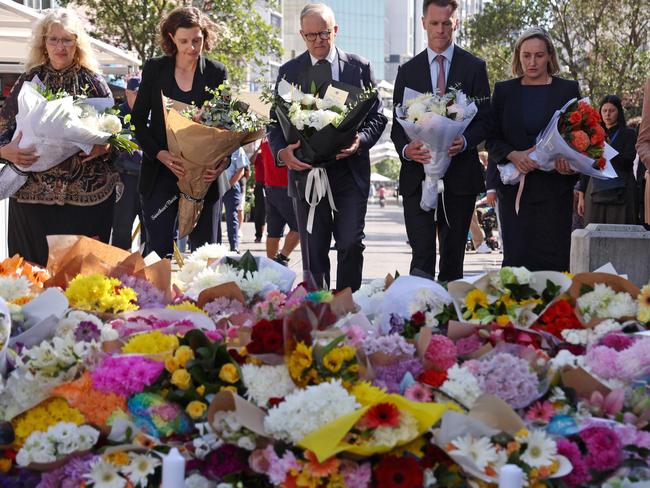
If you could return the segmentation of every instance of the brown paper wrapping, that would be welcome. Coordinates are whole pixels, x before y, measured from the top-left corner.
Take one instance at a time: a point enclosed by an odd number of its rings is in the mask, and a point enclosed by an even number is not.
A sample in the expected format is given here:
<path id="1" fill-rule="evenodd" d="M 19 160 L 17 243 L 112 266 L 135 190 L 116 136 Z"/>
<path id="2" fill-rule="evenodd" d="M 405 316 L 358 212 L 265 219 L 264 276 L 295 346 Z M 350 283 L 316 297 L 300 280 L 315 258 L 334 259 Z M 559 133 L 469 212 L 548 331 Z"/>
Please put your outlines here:
<path id="1" fill-rule="evenodd" d="M 620 276 L 607 273 L 592 272 L 590 273 L 582 273 L 576 274 L 573 278 L 572 284 L 568 291 L 569 294 L 575 304 L 580 295 L 580 289 L 583 284 L 593 287 L 598 283 L 605 284 L 618 293 L 623 292 L 628 292 L 635 301 L 640 293 L 640 289 L 630 281 Z M 593 328 L 605 319 L 595 318 L 586 323 L 576 306 L 576 315 L 586 328 Z M 622 322 L 635 319 L 635 317 L 620 317 L 617 321 Z"/>
<path id="2" fill-rule="evenodd" d="M 218 298 L 223 297 L 245 303 L 245 298 L 241 290 L 235 282 L 228 282 L 204 290 L 200 293 L 196 304 L 201 308 L 208 303 Z"/>
<path id="3" fill-rule="evenodd" d="M 567 387 L 573 388 L 580 397 L 589 399 L 594 391 L 599 391 L 605 398 L 612 390 L 599 381 L 589 373 L 580 367 L 576 368 L 566 367 L 560 373 L 562 384 Z"/>
<path id="4" fill-rule="evenodd" d="M 513 435 L 526 426 L 520 416 L 503 400 L 493 395 L 483 394 L 475 403 L 468 415 L 478 420 L 493 428 Z"/>
<path id="5" fill-rule="evenodd" d="M 178 215 L 179 237 L 184 237 L 192 231 L 198 221 L 199 216 L 203 207 L 203 199 L 212 183 L 203 182 L 203 175 L 206 169 L 215 169 L 219 161 L 233 153 L 239 147 L 261 138 L 266 134 L 262 129 L 253 133 L 243 132 L 236 132 L 200 124 L 182 115 L 180 111 L 189 106 L 179 102 L 168 99 L 161 94 L 163 101 L 163 107 L 171 107 L 163 110 L 166 124 L 167 143 L 169 152 L 182 159 L 185 171 L 185 175 L 177 181 L 180 193 Z"/>
<path id="6" fill-rule="evenodd" d="M 330 303 L 330 307 L 333 313 L 339 318 L 347 314 L 356 312 L 357 308 L 353 300 L 351 288 L 348 287 L 341 291 L 336 294 L 333 298 Z"/>
<path id="7" fill-rule="evenodd" d="M 218 393 L 212 400 L 208 409 L 208 422 L 210 429 L 214 430 L 213 423 L 216 413 L 222 411 L 234 411 L 238 421 L 244 427 L 258 435 L 264 437 L 268 437 L 264 427 L 264 422 L 265 414 L 263 410 L 233 392 L 224 390 Z"/>

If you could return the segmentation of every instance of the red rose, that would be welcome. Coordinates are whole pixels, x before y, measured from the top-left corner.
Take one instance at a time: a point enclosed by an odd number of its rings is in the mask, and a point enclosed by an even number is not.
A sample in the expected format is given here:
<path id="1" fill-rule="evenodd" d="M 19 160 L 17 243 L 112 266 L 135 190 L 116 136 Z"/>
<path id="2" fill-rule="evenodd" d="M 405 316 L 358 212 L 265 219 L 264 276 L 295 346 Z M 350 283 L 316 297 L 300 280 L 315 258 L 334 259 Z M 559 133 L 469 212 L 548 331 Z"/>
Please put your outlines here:
<path id="1" fill-rule="evenodd" d="M 590 140 L 587 134 L 584 131 L 579 130 L 571 132 L 571 142 L 575 149 L 581 152 L 585 151 L 590 145 Z"/>
<path id="2" fill-rule="evenodd" d="M 422 326 L 425 324 L 426 318 L 425 313 L 421 311 L 418 311 L 411 316 L 411 321 L 417 326 Z"/>
<path id="3" fill-rule="evenodd" d="M 387 456 L 380 460 L 375 469 L 376 488 L 421 488 L 423 483 L 423 471 L 419 464 L 414 458 L 408 457 Z"/>
<path id="4" fill-rule="evenodd" d="M 593 133 L 591 137 L 591 144 L 594 145 L 602 145 L 602 144 L 605 140 L 605 132 L 603 128 L 599 125 L 597 125 L 594 129 Z"/>
<path id="5" fill-rule="evenodd" d="M 282 334 L 276 331 L 271 331 L 262 338 L 263 342 L 264 350 L 269 353 L 276 353 L 280 354 L 283 353 L 283 347 L 284 343 Z"/>

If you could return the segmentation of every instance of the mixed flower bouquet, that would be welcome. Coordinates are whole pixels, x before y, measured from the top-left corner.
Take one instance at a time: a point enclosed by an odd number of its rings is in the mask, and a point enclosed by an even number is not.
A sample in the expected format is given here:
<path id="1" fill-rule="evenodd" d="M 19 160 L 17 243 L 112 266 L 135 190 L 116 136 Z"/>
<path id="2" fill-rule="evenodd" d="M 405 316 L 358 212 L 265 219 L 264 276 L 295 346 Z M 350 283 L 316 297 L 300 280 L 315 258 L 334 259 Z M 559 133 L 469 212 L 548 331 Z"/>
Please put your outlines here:
<path id="1" fill-rule="evenodd" d="M 601 179 L 614 178 L 618 175 L 609 161 L 619 153 L 605 142 L 605 132 L 600 124 L 601 118 L 597 110 L 590 104 L 588 99 L 572 99 L 563 107 L 555 113 L 544 130 L 538 135 L 535 150 L 530 153 L 530 158 L 537 162 L 542 171 L 551 171 L 555 169 L 554 162 L 559 156 L 568 160 L 572 170 L 593 177 Z M 522 176 L 512 162 L 498 166 L 502 181 L 506 184 L 516 184 L 521 181 Z"/>
<path id="2" fill-rule="evenodd" d="M 18 96 L 18 113 L 16 117 L 16 129 L 14 137 L 22 133 L 21 147 L 36 146 L 38 154 L 38 160 L 28 168 L 18 169 L 11 165 L 6 166 L 0 174 L 0 197 L 5 198 L 9 197 L 23 185 L 28 177 L 23 172 L 41 172 L 50 169 L 80 151 L 90 153 L 93 145 L 109 143 L 118 150 L 131 152 L 138 148 L 129 135 L 130 127 L 128 119 L 124 121 L 128 126 L 124 128 L 120 119 L 111 110 L 114 104 L 113 97 L 103 98 L 74 97 L 62 91 L 51 93 L 36 76 L 32 81 L 24 82 Z"/>
<path id="3" fill-rule="evenodd" d="M 421 140 L 426 144 L 431 154 L 431 161 L 424 165 L 425 178 L 422 184 L 422 196 L 420 206 L 425 211 L 437 208 L 438 202 L 438 194 L 444 190 L 443 178 L 451 162 L 451 158 L 448 154 L 448 149 L 456 138 L 463 134 L 478 111 L 475 103 L 460 90 L 455 88 L 444 94 L 419 93 L 407 87 L 404 92 L 403 103 L 396 107 L 397 120 L 403 128 L 410 140 Z"/>
<path id="4" fill-rule="evenodd" d="M 264 117 L 257 115 L 245 104 L 237 100 L 229 85 L 225 83 L 213 90 L 207 89 L 213 96 L 203 107 L 195 107 L 163 97 L 163 102 L 168 145 L 169 152 L 183 158 L 185 173 L 178 181 L 180 196 L 178 214 L 179 236 L 184 237 L 192 231 L 197 222 L 204 203 L 204 199 L 212 183 L 206 183 L 203 179 L 204 170 L 219 168 L 221 172 L 219 178 L 215 184 L 219 184 L 219 194 L 223 195 L 229 188 L 229 183 L 225 177 L 224 171 L 227 166 L 217 166 L 223 159 L 228 157 L 240 147 L 263 137 L 266 123 Z"/>

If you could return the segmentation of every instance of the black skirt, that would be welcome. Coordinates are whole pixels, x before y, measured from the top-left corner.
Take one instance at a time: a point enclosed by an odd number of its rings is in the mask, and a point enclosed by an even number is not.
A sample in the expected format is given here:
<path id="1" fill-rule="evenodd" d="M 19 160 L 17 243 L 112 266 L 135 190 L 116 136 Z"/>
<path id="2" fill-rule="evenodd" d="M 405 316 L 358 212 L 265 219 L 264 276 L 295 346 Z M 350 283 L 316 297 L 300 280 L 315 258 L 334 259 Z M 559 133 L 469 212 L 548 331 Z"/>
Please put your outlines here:
<path id="1" fill-rule="evenodd" d="M 113 212 L 115 201 L 115 192 L 105 200 L 92 206 L 60 205 L 53 205 L 18 202 L 15 198 L 10 198 L 9 207 L 8 234 L 8 245 L 9 255 L 19 254 L 28 261 L 43 266 L 47 265 L 48 254 L 47 235 L 82 235 L 98 239 L 105 243 L 109 242 L 111 232 Z"/>

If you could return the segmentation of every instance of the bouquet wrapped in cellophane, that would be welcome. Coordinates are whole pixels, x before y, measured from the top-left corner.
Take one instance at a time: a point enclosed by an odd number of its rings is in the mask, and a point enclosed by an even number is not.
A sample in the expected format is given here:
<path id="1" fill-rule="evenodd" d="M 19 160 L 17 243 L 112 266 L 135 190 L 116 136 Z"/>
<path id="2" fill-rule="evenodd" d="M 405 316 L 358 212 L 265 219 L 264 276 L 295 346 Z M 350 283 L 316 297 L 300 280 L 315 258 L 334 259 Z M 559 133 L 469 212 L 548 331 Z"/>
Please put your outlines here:
<path id="1" fill-rule="evenodd" d="M 202 107 L 195 107 L 163 97 L 168 147 L 169 151 L 183 160 L 185 175 L 178 180 L 180 195 L 178 214 L 179 235 L 183 237 L 191 233 L 197 222 L 204 204 L 204 198 L 212 184 L 203 180 L 204 170 L 217 168 L 220 161 L 227 157 L 240 147 L 263 137 L 265 132 L 264 127 L 267 121 L 264 117 L 249 110 L 248 105 L 235 98 L 229 85 L 225 83 L 214 90 L 208 90 L 214 97 L 206 101 Z M 228 167 L 223 165 L 218 181 L 220 197 L 229 189 L 229 183 L 223 171 Z"/>
<path id="2" fill-rule="evenodd" d="M 530 158 L 536 161 L 542 171 L 553 171 L 555 161 L 559 156 L 567 159 L 573 171 L 601 179 L 616 178 L 617 174 L 610 161 L 619 153 L 605 142 L 605 132 L 600 124 L 601 118 L 597 110 L 589 104 L 589 100 L 585 98 L 580 100 L 573 99 L 566 103 L 560 110 L 556 111 L 545 129 L 538 135 L 535 150 L 530 153 Z M 522 175 L 513 164 L 509 163 L 497 166 L 504 184 L 518 184 L 522 179 Z"/>
<path id="3" fill-rule="evenodd" d="M 42 172 L 50 169 L 79 152 L 90 153 L 94 145 L 109 143 L 118 150 L 131 152 L 138 148 L 129 135 L 130 127 L 129 118 L 125 118 L 126 128 L 112 109 L 114 102 L 112 97 L 98 98 L 74 97 L 64 91 L 52 92 L 36 77 L 31 81 L 24 81 L 18 96 L 18 109 L 14 139 L 22 132 L 22 139 L 18 147 L 25 148 L 33 145 L 37 149 L 38 160 L 27 168 L 6 165 L 0 173 L 0 198 L 7 198 L 14 194 L 27 180 L 26 172 Z"/>
<path id="4" fill-rule="evenodd" d="M 445 190 L 441 180 L 452 162 L 447 150 L 454 140 L 464 132 L 471 122 L 478 111 L 477 105 L 461 91 L 457 89 L 452 89 L 447 93 L 443 95 L 427 93 L 422 94 L 409 88 L 405 88 L 402 106 L 396 106 L 397 120 L 403 128 L 410 140 L 421 140 L 427 145 L 431 153 L 431 161 L 423 165 L 425 173 L 425 178 L 422 184 L 421 208 L 426 211 L 437 208 L 438 193 Z"/>

